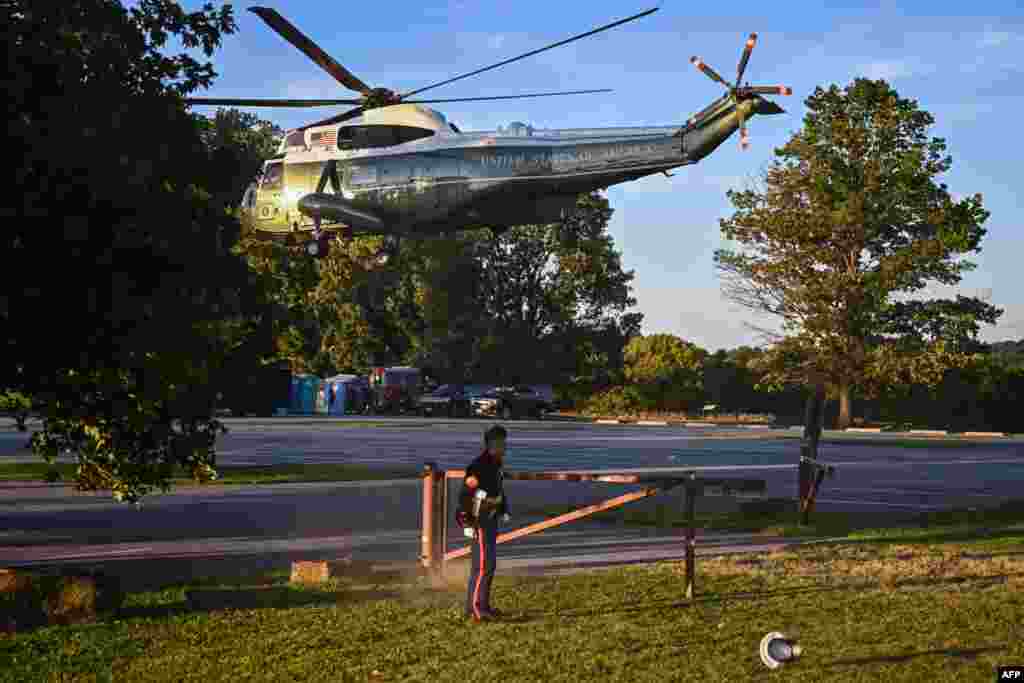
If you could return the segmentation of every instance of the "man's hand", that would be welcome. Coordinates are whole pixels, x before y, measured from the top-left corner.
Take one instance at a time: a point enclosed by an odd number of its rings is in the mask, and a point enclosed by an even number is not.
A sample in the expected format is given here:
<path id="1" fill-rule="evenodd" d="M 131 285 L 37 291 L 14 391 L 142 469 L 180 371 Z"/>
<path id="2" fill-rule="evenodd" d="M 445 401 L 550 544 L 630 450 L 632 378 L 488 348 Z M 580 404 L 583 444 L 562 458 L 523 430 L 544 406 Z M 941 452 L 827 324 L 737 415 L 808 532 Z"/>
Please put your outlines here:
<path id="1" fill-rule="evenodd" d="M 511 518 L 510 514 L 506 513 L 501 516 L 501 520 L 504 524 L 509 522 Z"/>

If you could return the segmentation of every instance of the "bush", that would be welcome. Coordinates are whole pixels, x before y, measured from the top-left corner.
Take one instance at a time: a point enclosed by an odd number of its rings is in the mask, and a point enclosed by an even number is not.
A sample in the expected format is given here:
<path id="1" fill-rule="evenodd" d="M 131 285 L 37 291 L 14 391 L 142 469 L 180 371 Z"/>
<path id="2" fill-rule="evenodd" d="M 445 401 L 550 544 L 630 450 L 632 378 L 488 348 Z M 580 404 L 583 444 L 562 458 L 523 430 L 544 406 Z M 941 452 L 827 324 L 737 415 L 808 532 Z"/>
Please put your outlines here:
<path id="1" fill-rule="evenodd" d="M 639 409 L 642 404 L 642 400 L 639 391 L 631 386 L 620 386 L 608 389 L 598 393 L 586 400 L 583 405 L 583 414 L 594 415 L 620 415 L 633 413 Z"/>

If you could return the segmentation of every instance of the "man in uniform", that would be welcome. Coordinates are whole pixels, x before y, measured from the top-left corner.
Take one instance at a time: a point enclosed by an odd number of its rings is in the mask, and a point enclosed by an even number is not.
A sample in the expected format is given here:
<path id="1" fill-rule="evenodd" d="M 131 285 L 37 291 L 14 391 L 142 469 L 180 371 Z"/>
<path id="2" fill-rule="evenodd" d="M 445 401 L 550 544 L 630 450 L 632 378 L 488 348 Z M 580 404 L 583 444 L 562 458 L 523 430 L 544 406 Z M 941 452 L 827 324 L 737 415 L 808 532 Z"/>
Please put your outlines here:
<path id="1" fill-rule="evenodd" d="M 505 452 L 507 432 L 503 427 L 497 425 L 487 430 L 484 436 L 484 451 L 467 467 L 459 499 L 458 524 L 465 529 L 472 529 L 472 564 L 467 591 L 465 614 L 476 622 L 486 621 L 503 615 L 490 605 L 490 590 L 496 567 L 496 547 L 498 514 L 504 523 L 510 519 L 508 504 L 503 489 L 503 460 Z"/>

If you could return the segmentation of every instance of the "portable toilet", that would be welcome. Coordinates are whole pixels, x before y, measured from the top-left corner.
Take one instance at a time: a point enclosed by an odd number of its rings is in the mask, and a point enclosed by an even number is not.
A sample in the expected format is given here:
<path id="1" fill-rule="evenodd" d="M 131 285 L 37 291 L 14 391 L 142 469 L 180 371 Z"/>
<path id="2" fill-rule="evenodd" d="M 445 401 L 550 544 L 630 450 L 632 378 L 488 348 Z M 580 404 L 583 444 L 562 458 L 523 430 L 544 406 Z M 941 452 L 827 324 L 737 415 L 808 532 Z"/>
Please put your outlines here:
<path id="1" fill-rule="evenodd" d="M 314 405 L 314 413 L 320 415 L 326 415 L 328 412 L 328 396 L 327 398 L 328 383 L 320 377 L 315 378 L 314 391 L 315 400 Z"/>
<path id="2" fill-rule="evenodd" d="M 327 379 L 327 390 L 328 414 L 333 415 L 342 415 L 346 414 L 347 406 L 352 404 L 349 398 L 349 394 L 355 387 L 354 382 L 359 379 L 357 375 L 343 374 L 339 374 Z"/>
<path id="3" fill-rule="evenodd" d="M 337 375 L 326 380 L 326 390 L 327 396 L 328 414 L 334 416 L 345 415 L 345 385 L 343 380 Z"/>
<path id="4" fill-rule="evenodd" d="M 293 383 L 297 383 L 296 388 L 296 394 L 295 413 L 302 415 L 310 415 L 314 414 L 315 410 L 317 385 L 320 379 L 310 374 L 300 374 L 293 377 Z"/>

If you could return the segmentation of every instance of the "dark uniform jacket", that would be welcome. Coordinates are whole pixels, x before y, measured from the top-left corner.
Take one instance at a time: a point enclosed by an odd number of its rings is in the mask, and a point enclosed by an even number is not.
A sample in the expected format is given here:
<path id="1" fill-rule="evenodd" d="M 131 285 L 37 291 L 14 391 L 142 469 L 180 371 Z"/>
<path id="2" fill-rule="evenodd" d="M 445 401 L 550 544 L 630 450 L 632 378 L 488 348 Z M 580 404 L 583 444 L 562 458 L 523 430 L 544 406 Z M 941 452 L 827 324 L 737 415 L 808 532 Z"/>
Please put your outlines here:
<path id="1" fill-rule="evenodd" d="M 473 518 L 473 499 L 477 490 L 482 489 L 487 493 L 487 497 L 480 509 L 480 517 L 485 520 L 489 520 L 500 514 L 509 514 L 508 502 L 503 487 L 503 472 L 501 466 L 494 462 L 489 453 L 485 451 L 467 467 L 459 497 L 459 512 L 463 514 L 468 522 L 475 526 L 480 521 Z M 478 483 L 476 488 L 471 489 L 466 482 L 471 476 L 475 477 Z"/>

